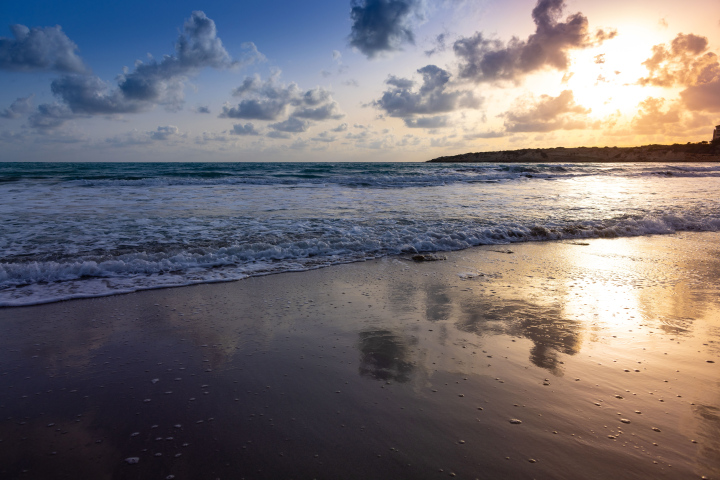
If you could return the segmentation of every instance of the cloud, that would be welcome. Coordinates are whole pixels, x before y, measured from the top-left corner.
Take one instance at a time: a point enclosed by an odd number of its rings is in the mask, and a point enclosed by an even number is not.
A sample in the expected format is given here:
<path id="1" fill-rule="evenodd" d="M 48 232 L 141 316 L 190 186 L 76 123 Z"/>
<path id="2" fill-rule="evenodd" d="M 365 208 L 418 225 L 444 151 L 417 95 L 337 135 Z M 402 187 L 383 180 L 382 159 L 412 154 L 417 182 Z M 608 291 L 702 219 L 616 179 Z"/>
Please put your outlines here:
<path id="1" fill-rule="evenodd" d="M 65 75 L 53 81 L 51 85 L 51 90 L 73 114 L 85 115 L 134 113 L 150 109 L 159 104 L 164 105 L 171 110 L 179 110 L 184 100 L 183 83 L 187 76 L 195 74 L 201 69 L 207 67 L 220 69 L 237 66 L 240 62 L 232 60 L 217 36 L 214 22 L 201 11 L 195 11 L 185 23 L 184 27 L 175 44 L 176 55 L 166 55 L 161 62 L 152 61 L 148 63 L 137 62 L 134 71 L 118 76 L 117 88 L 112 88 L 98 77 L 85 75 Z"/>
<path id="2" fill-rule="evenodd" d="M 688 112 L 681 100 L 669 101 L 663 98 L 649 97 L 639 103 L 637 115 L 624 127 L 605 132 L 605 135 L 621 136 L 638 135 L 645 135 L 663 138 L 668 137 L 681 137 L 691 135 L 695 136 L 699 135 L 708 136 L 708 126 L 714 125 L 713 117 L 701 112 Z"/>
<path id="3" fill-rule="evenodd" d="M 343 64 L 342 55 L 340 51 L 336 50 L 332 50 L 332 60 L 337 66 L 337 70 L 336 72 L 339 76 L 348 72 L 349 68 L 348 66 Z M 324 69 L 320 71 L 320 75 L 325 78 L 331 77 L 334 73 L 330 70 Z"/>
<path id="4" fill-rule="evenodd" d="M 433 42 L 434 45 L 432 49 L 424 51 L 425 55 L 429 57 L 437 53 L 444 52 L 447 48 L 446 42 L 447 38 L 447 34 L 443 33 L 437 35 Z"/>
<path id="5" fill-rule="evenodd" d="M 201 69 L 207 67 L 219 69 L 228 68 L 239 65 L 237 61 L 233 61 L 218 37 L 214 21 L 210 19 L 201 11 L 194 11 L 191 16 L 184 24 L 183 32 L 179 36 L 175 46 L 176 54 L 165 56 L 161 62 L 154 61 L 147 63 L 137 62 L 134 71 L 128 74 L 121 75 L 118 84 L 124 98 L 130 101 L 136 101 L 162 103 L 164 98 L 168 96 L 168 92 L 177 89 L 177 83 L 189 75 L 197 73 Z"/>
<path id="6" fill-rule="evenodd" d="M 31 29 L 23 25 L 16 24 L 9 27 L 15 39 L 0 37 L 0 69 L 14 71 L 34 72 L 41 71 L 50 71 L 64 73 L 85 73 L 87 69 L 82 60 L 75 52 L 79 47 L 65 35 L 60 26 L 48 27 L 36 27 Z"/>
<path id="7" fill-rule="evenodd" d="M 134 128 L 132 131 L 111 137 L 105 139 L 105 143 L 109 144 L 110 146 L 119 148 L 128 146 L 147 145 L 151 144 L 153 140 L 151 139 L 150 134 L 153 132 L 141 132 Z"/>
<path id="8" fill-rule="evenodd" d="M 293 138 L 291 134 L 280 131 L 274 130 L 267 133 L 266 136 L 271 138 L 280 139 L 288 139 Z"/>
<path id="9" fill-rule="evenodd" d="M 498 138 L 505 137 L 507 134 L 501 131 L 491 131 L 487 132 L 479 132 L 466 134 L 462 137 L 467 140 L 484 139 Z"/>
<path id="10" fill-rule="evenodd" d="M 396 146 L 404 147 L 407 146 L 415 146 L 420 144 L 422 140 L 419 138 L 413 135 L 409 134 L 402 136 L 401 140 L 396 143 Z"/>
<path id="11" fill-rule="evenodd" d="M 33 102 L 34 94 L 32 94 L 27 97 L 18 98 L 7 108 L 0 113 L 0 117 L 9 119 L 13 119 L 18 118 L 26 114 L 31 112 L 33 108 Z"/>
<path id="12" fill-rule="evenodd" d="M 464 148 L 465 144 L 463 140 L 458 139 L 456 135 L 449 135 L 444 137 L 436 138 L 432 138 L 430 141 L 430 147 L 453 148 Z"/>
<path id="13" fill-rule="evenodd" d="M 417 115 L 431 115 L 451 112 L 461 108 L 479 108 L 483 99 L 475 97 L 472 91 L 448 91 L 450 76 L 448 72 L 434 65 L 428 65 L 416 71 L 423 76 L 423 83 L 415 90 L 415 81 L 391 76 L 385 81 L 391 88 L 383 93 L 382 97 L 378 100 L 373 102 L 372 105 L 385 111 L 389 116 L 407 118 Z"/>
<path id="14" fill-rule="evenodd" d="M 720 64 L 717 54 L 708 51 L 708 38 L 696 35 L 679 33 L 672 41 L 669 47 L 664 44 L 655 45 L 652 50 L 654 54 L 642 64 L 648 69 L 648 76 L 638 80 L 639 85 L 650 85 L 669 88 L 680 85 L 686 88 L 680 92 L 680 97 L 685 107 L 693 111 L 720 111 Z"/>
<path id="15" fill-rule="evenodd" d="M 206 145 L 212 142 L 225 143 L 229 141 L 229 138 L 223 134 L 220 134 L 212 132 L 207 132 L 207 131 L 195 137 L 194 143 L 200 145 Z"/>
<path id="16" fill-rule="evenodd" d="M 154 140 L 159 140 L 163 141 L 168 139 L 171 137 L 178 135 L 179 130 L 177 126 L 170 125 L 166 126 L 158 126 L 156 131 L 152 132 L 149 132 L 150 138 Z"/>
<path id="17" fill-rule="evenodd" d="M 347 80 L 342 82 L 342 85 L 353 87 L 359 87 L 359 84 L 357 80 L 353 79 L 349 79 Z"/>
<path id="18" fill-rule="evenodd" d="M 241 124 L 234 124 L 233 129 L 230 133 L 235 135 L 250 136 L 256 136 L 260 134 L 255 128 L 252 123 L 247 123 L 243 125 Z"/>
<path id="19" fill-rule="evenodd" d="M 539 0 L 531 13 L 537 30 L 525 40 L 514 37 L 506 44 L 499 40 L 486 39 L 480 31 L 470 37 L 458 39 L 453 46 L 453 50 L 460 60 L 459 77 L 477 82 L 490 82 L 502 80 L 517 81 L 525 75 L 546 68 L 553 68 L 560 71 L 566 71 L 569 65 L 568 52 L 573 49 L 581 49 L 596 45 L 615 36 L 617 32 L 598 30 L 593 36 L 589 33 L 587 17 L 579 13 L 568 16 L 564 23 L 559 20 L 565 5 L 563 0 Z"/>
<path id="20" fill-rule="evenodd" d="M 317 87 L 317 88 L 306 91 L 302 97 L 304 105 L 317 106 L 331 100 L 331 92 L 321 87 Z"/>
<path id="21" fill-rule="evenodd" d="M 351 17 L 352 23 L 349 44 L 357 49 L 369 58 L 375 58 L 383 54 L 400 50 L 402 45 L 406 43 L 414 44 L 413 25 L 424 20 L 424 0 L 351 0 Z"/>
<path id="22" fill-rule="evenodd" d="M 246 77 L 241 85 L 233 90 L 233 96 L 240 97 L 251 97 L 242 99 L 236 107 L 224 106 L 220 118 L 252 119 L 257 120 L 275 120 L 285 115 L 287 108 L 291 105 L 298 105 L 301 101 L 301 93 L 299 87 L 294 83 L 287 85 L 279 84 L 277 78 L 279 74 L 275 74 L 263 83 L 258 75 Z"/>
<path id="23" fill-rule="evenodd" d="M 109 114 L 138 112 L 149 108 L 149 103 L 126 98 L 120 89 L 111 90 L 109 86 L 99 78 L 94 76 L 72 75 L 66 75 L 54 80 L 51 84 L 51 92 L 61 98 L 66 106 L 75 114 Z"/>
<path id="24" fill-rule="evenodd" d="M 317 87 L 303 92 L 294 82 L 287 85 L 281 84 L 278 80 L 279 73 L 262 82 L 259 76 L 246 77 L 241 85 L 233 90 L 233 95 L 243 99 L 234 107 L 224 106 L 220 118 L 229 118 L 263 120 L 277 120 L 286 116 L 289 108 L 294 107 L 289 117 L 319 121 L 342 118 L 344 114 L 340 112 L 339 106 L 332 96 L 332 92 L 321 87 Z"/>
<path id="25" fill-rule="evenodd" d="M 351 140 L 355 140 L 359 142 L 363 142 L 368 139 L 369 139 L 370 135 L 371 134 L 367 131 L 361 131 L 360 133 L 356 133 L 348 132 L 345 136 L 346 139 Z"/>
<path id="26" fill-rule="evenodd" d="M 28 139 L 28 135 L 26 131 L 0 131 L 0 143 L 11 143 L 20 145 L 25 143 Z"/>
<path id="27" fill-rule="evenodd" d="M 291 149 L 298 150 L 303 150 L 307 148 L 308 146 L 308 142 L 304 140 L 300 139 L 296 139 L 290 146 Z"/>
<path id="28" fill-rule="evenodd" d="M 513 111 L 509 111 L 503 114 L 505 118 L 505 128 L 507 132 L 547 132 L 557 130 L 568 130 L 588 128 L 587 115 L 591 110 L 576 104 L 572 90 L 565 90 L 556 97 L 541 95 L 538 101 L 528 101 L 524 99 L 518 99 L 522 106 Z"/>
<path id="29" fill-rule="evenodd" d="M 296 118 L 297 117 L 291 117 L 284 121 L 268 125 L 270 128 L 276 131 L 291 133 L 301 133 L 307 131 L 310 125 L 310 122 Z"/>
<path id="30" fill-rule="evenodd" d="M 335 141 L 336 137 L 330 134 L 330 133 L 326 131 L 320 133 L 315 137 L 311 138 L 312 141 L 319 142 L 330 143 Z"/>
<path id="31" fill-rule="evenodd" d="M 347 123 L 343 123 L 339 125 L 338 126 L 330 131 L 336 132 L 340 132 L 347 131 L 348 127 L 348 125 Z"/>
<path id="32" fill-rule="evenodd" d="M 405 118 L 404 122 L 407 128 L 425 128 L 429 129 L 440 128 L 448 126 L 448 117 L 443 115 L 444 116 L 421 117 L 416 119 L 410 118 Z"/>
<path id="33" fill-rule="evenodd" d="M 66 106 L 62 104 L 54 103 L 52 104 L 43 104 L 39 105 L 36 111 L 29 116 L 29 125 L 42 133 L 47 133 L 55 130 L 60 127 L 68 120 L 74 118 L 73 112 Z"/>
<path id="34" fill-rule="evenodd" d="M 638 113 L 632 120 L 631 125 L 634 133 L 641 134 L 656 134 L 665 132 L 665 125 L 679 123 L 681 119 L 681 112 L 678 104 L 674 103 L 664 112 L 665 99 L 649 97 L 638 104 Z"/>
<path id="35" fill-rule="evenodd" d="M 253 42 L 243 42 L 240 46 L 243 50 L 240 56 L 239 60 L 234 61 L 232 65 L 236 67 L 244 67 L 256 63 L 266 62 L 267 58 L 260 52 L 258 50 L 256 46 Z"/>
<path id="36" fill-rule="evenodd" d="M 705 83 L 717 77 L 720 72 L 717 56 L 711 52 L 706 52 L 708 45 L 708 38 L 691 34 L 684 34 L 680 33 L 672 41 L 669 47 L 664 44 L 655 45 L 652 49 L 653 55 L 642 63 L 648 70 L 649 75 L 638 80 L 639 85 L 649 85 L 663 87 L 671 87 L 677 85 L 689 86 Z"/>
<path id="37" fill-rule="evenodd" d="M 303 118 L 320 121 L 330 119 L 339 119 L 344 117 L 344 114 L 340 113 L 338 104 L 335 102 L 331 102 L 316 108 L 306 107 L 296 109 L 293 113 L 293 117 Z"/>
<path id="38" fill-rule="evenodd" d="M 248 99 L 240 102 L 237 107 L 232 107 L 224 106 L 220 118 L 250 119 L 259 120 L 274 120 L 281 116 L 285 113 L 288 103 L 277 99 L 257 100 L 259 99 Z"/>
<path id="39" fill-rule="evenodd" d="M 148 145 L 158 141 L 165 141 L 182 138 L 186 138 L 188 134 L 180 134 L 177 126 L 169 125 L 165 126 L 158 126 L 156 130 L 152 131 L 141 131 L 134 129 L 128 132 L 104 139 L 106 143 L 114 147 L 122 147 L 142 145 Z"/>
<path id="40" fill-rule="evenodd" d="M 195 111 L 196 111 L 196 113 L 208 114 L 211 113 L 209 106 L 198 106 Z"/>
<path id="41" fill-rule="evenodd" d="M 680 96 L 685 106 L 689 109 L 695 111 L 705 111 L 716 112 L 720 111 L 720 78 L 717 78 L 707 83 L 691 86 L 680 92 Z"/>

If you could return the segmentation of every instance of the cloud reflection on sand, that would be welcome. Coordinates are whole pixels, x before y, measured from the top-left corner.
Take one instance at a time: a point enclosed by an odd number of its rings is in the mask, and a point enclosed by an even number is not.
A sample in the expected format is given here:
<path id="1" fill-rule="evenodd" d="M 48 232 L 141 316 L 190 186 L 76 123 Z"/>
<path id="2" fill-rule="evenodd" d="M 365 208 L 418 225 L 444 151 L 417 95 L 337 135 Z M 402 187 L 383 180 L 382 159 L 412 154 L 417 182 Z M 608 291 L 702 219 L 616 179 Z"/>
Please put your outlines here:
<path id="1" fill-rule="evenodd" d="M 646 477 L 671 479 L 720 473 L 717 367 L 720 357 L 717 233 L 590 241 L 585 245 L 554 243 L 514 245 L 512 254 L 481 248 L 448 254 L 447 261 L 417 263 L 400 257 L 305 272 L 253 278 L 230 284 L 206 285 L 0 311 L 0 412 L 0 440 L 13 447 L 0 450 L 0 476 L 15 478 L 30 467 L 27 478 L 41 478 L 49 472 L 70 475 L 78 458 L 96 459 L 87 467 L 90 476 L 203 476 L 209 472 L 220 478 L 267 476 L 347 477 L 349 472 L 361 472 L 368 478 L 425 478 L 442 469 L 467 478 L 482 469 L 494 478 L 554 478 L 559 470 L 576 477 L 601 479 L 632 470 Z M 138 456 L 140 463 L 126 466 L 123 459 Z"/>

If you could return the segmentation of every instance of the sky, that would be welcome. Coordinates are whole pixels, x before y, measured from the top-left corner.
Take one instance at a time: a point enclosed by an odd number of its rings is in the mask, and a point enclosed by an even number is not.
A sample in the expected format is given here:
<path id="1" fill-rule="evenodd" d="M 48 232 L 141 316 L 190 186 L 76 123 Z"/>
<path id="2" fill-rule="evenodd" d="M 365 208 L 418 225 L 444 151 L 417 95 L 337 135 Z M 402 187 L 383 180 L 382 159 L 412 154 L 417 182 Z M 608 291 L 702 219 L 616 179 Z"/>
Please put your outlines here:
<path id="1" fill-rule="evenodd" d="M 710 141 L 714 126 L 720 124 L 720 3 L 716 0 L 411 0 L 316 0 L 312 2 L 244 0 L 201 2 L 11 0 L 0 2 L 0 161 L 419 161 L 467 152 L 577 146 L 626 146 Z"/>

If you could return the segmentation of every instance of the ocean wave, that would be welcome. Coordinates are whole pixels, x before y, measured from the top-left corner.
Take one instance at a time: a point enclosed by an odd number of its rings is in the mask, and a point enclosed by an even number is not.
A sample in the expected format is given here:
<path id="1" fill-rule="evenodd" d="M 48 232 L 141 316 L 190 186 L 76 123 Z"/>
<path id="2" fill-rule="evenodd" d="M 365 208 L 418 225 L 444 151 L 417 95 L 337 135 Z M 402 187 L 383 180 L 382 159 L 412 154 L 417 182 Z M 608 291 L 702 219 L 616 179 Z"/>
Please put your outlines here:
<path id="1" fill-rule="evenodd" d="M 21 181 L 29 185 L 49 183 L 70 186 L 81 186 L 85 188 L 262 185 L 299 186 L 334 185 L 358 188 L 395 188 L 434 187 L 455 184 L 506 182 L 525 182 L 529 180 L 557 180 L 591 176 L 612 177 L 641 177 L 650 176 L 673 177 L 720 177 L 720 164 L 629 163 L 625 164 L 475 164 L 394 164 L 372 163 L 283 164 L 239 163 L 217 164 L 192 163 L 116 164 L 41 164 L 29 163 L 0 166 L 0 184 L 16 184 Z"/>
<path id="2" fill-rule="evenodd" d="M 682 231 L 720 231 L 720 217 L 698 217 L 678 215 L 663 215 L 638 218 L 619 218 L 600 221 L 483 225 L 473 222 L 396 222 L 361 225 L 326 225 L 325 229 L 314 228 L 314 234 L 299 235 L 292 230 L 231 245 L 218 245 L 207 243 L 168 250 L 157 248 L 147 251 L 140 246 L 137 251 L 129 253 L 126 248 L 121 254 L 83 255 L 56 261 L 26 260 L 18 259 L 0 264 L 0 306 L 29 305 L 72 298 L 101 296 L 153 288 L 242 279 L 250 276 L 308 269 L 405 253 L 452 251 L 482 245 L 550 240 L 610 238 L 672 233 Z"/>
<path id="3" fill-rule="evenodd" d="M 395 173 L 391 174 L 357 174 L 345 175 L 341 173 L 294 173 L 267 175 L 228 175 L 129 178 L 91 179 L 77 180 L 84 187 L 134 187 L 256 185 L 303 186 L 324 185 L 335 185 L 362 188 L 395 188 L 434 187 L 455 184 L 526 181 L 530 179 L 541 180 L 558 180 L 593 176 L 614 177 L 660 176 L 667 177 L 720 177 L 720 167 L 683 167 L 663 165 L 641 168 L 615 168 L 611 169 L 574 165 L 510 165 L 476 168 L 455 168 L 442 171 L 429 170 L 410 174 Z"/>

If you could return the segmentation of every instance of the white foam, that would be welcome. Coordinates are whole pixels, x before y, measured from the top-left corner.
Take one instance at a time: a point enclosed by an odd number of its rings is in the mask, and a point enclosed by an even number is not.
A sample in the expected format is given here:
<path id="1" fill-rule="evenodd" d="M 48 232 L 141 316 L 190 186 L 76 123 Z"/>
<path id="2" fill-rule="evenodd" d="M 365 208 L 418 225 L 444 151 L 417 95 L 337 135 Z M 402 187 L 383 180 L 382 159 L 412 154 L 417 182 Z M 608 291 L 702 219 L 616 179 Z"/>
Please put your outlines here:
<path id="1" fill-rule="evenodd" d="M 315 165 L 221 166 L 212 167 L 187 165 L 150 167 L 130 165 L 65 168 L 65 177 L 27 178 L 0 184 L 0 226 L 0 306 L 21 305 L 199 283 L 235 280 L 270 273 L 302 270 L 402 253 L 449 251 L 480 245 L 543 240 L 665 234 L 680 231 L 716 231 L 720 229 L 719 166 L 705 165 L 547 165 Z"/>
<path id="2" fill-rule="evenodd" d="M 292 241 L 288 238 L 275 245 L 264 243 L 240 244 L 215 248 L 206 246 L 203 251 L 141 252 L 121 255 L 117 258 L 100 262 L 87 259 L 72 261 L 40 261 L 0 264 L 0 306 L 13 306 L 129 292 L 146 289 L 243 279 L 249 276 L 288 271 L 296 271 L 402 253 L 452 251 L 479 245 L 512 243 L 530 241 L 587 238 L 605 238 L 670 233 L 687 230 L 698 231 L 720 231 L 720 218 L 691 218 L 674 215 L 633 219 L 577 222 L 569 224 L 496 225 L 488 228 L 458 223 L 451 226 L 419 222 L 411 228 L 392 229 L 385 226 L 365 227 L 356 226 L 324 231 L 328 235 Z M 290 231 L 284 234 L 288 236 L 296 232 Z"/>

